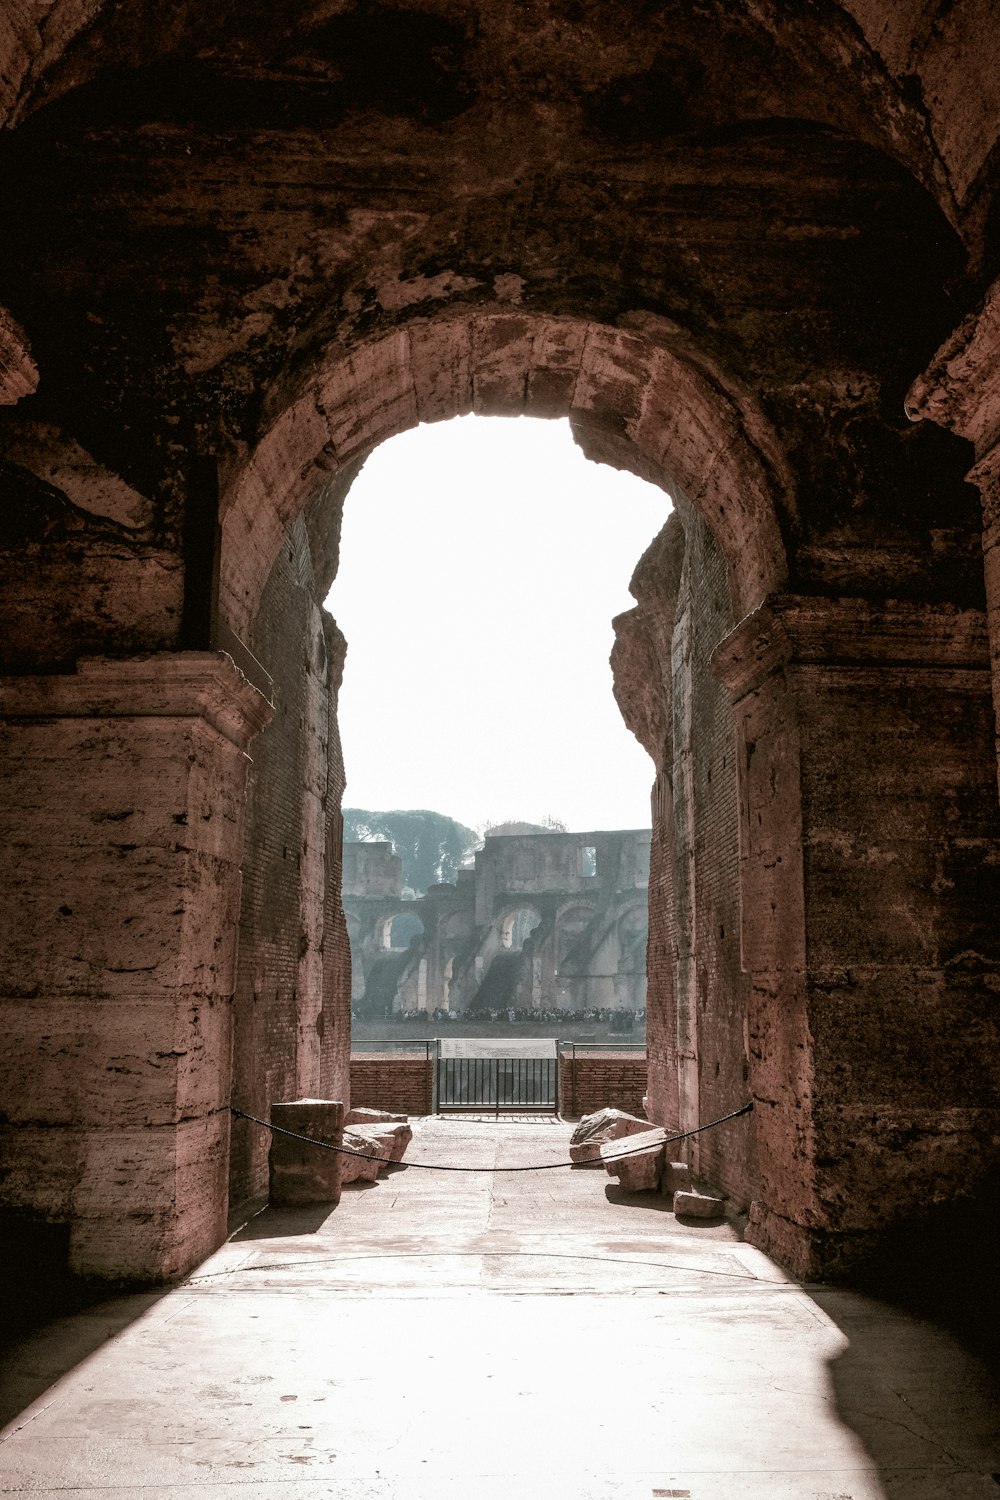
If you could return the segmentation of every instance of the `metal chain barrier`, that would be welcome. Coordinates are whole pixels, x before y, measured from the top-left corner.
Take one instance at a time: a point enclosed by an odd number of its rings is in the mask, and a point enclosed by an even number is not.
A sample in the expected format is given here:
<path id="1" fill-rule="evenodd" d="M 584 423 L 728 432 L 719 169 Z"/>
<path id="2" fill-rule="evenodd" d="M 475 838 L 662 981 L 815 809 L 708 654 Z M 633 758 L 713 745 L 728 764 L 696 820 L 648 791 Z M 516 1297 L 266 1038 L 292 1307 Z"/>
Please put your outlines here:
<path id="1" fill-rule="evenodd" d="M 503 1167 L 478 1167 L 405 1161 L 395 1162 L 390 1158 L 370 1155 L 365 1152 L 317 1140 L 263 1120 L 230 1105 L 230 1112 L 235 1118 L 244 1119 L 274 1133 L 326 1150 L 410 1169 L 465 1173 L 518 1173 L 571 1168 L 580 1164 L 571 1161 Z M 666 1137 L 662 1144 L 666 1146 L 699 1134 L 750 1113 L 753 1108 L 753 1100 L 740 1108 L 722 1117 L 689 1130 Z M 601 1163 L 614 1161 L 649 1150 L 648 1145 L 600 1156 Z M 650 1124 L 650 1130 L 657 1129 L 655 1125 Z"/>

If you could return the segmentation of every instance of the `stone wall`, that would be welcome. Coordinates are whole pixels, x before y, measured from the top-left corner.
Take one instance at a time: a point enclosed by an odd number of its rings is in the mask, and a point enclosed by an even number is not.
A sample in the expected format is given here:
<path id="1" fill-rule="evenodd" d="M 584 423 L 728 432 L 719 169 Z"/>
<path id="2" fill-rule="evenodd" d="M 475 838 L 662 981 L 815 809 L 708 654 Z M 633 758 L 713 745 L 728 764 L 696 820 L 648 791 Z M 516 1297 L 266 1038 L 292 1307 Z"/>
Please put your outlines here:
<path id="1" fill-rule="evenodd" d="M 742 914 L 736 728 L 729 695 L 710 667 L 711 653 L 734 625 L 724 561 L 706 525 L 684 504 L 685 558 L 674 615 L 672 650 L 673 763 L 672 838 L 676 957 L 673 985 L 674 1012 L 677 1018 L 678 1129 L 687 1130 L 740 1108 L 750 1097 L 747 1021 L 750 981 L 742 966 L 741 927 Z M 747 1117 L 690 1140 L 685 1151 L 697 1172 L 746 1207 L 757 1187 L 753 1124 Z"/>
<path id="2" fill-rule="evenodd" d="M 256 745 L 248 795 L 237 979 L 234 1001 L 233 1104 L 249 1113 L 267 1119 L 271 1102 L 312 1096 L 349 1100 L 349 989 L 345 932 L 339 901 L 339 833 L 343 770 L 335 713 L 343 659 L 343 643 L 332 621 L 322 616 L 309 536 L 302 520 L 292 527 L 263 594 L 250 648 L 271 677 L 275 717 Z M 267 1136 L 249 1122 L 236 1120 L 232 1132 L 230 1188 L 233 1205 L 250 1202 L 267 1192 Z"/>
<path id="3" fill-rule="evenodd" d="M 989 5 L 881 1 L 613 8 L 585 0 L 564 17 L 519 6 L 301 8 L 276 30 L 271 6 L 157 8 L 83 0 L 8 5 L 0 30 L 4 234 L 0 243 L 0 631 L 10 867 L 3 899 L 4 1203 L 66 1232 L 72 1264 L 107 1276 L 175 1274 L 221 1233 L 240 863 L 247 880 L 236 1059 L 240 1081 L 262 1102 L 291 1086 L 344 1092 L 345 947 L 335 898 L 338 771 L 322 774 L 337 650 L 317 610 L 337 549 L 310 514 L 390 434 L 458 414 L 567 416 L 584 451 L 687 497 L 727 562 L 732 628 L 712 654 L 733 706 L 728 720 L 705 659 L 725 613 L 709 548 L 693 538 L 684 597 L 669 534 L 640 579 L 630 706 L 655 766 L 650 1103 L 664 1119 L 703 1113 L 740 1084 L 740 1045 L 749 1053 L 760 1242 L 809 1275 L 843 1270 L 935 1211 L 975 1196 L 991 1205 L 998 1158 L 995 737 L 986 684 L 1000 685 L 1000 267 L 996 29 Z M 267 714 L 219 650 L 269 655 L 281 705 L 301 718 L 301 737 L 276 726 L 291 771 L 262 749 L 246 860 L 241 840 L 245 754 Z M 739 836 L 741 987 L 732 946 L 734 805 Z M 720 1140 L 718 1167 L 754 1177 L 752 1158 Z M 307 555 L 314 576 L 299 599 L 283 571 Z M 240 1191 L 254 1191 L 260 1164 L 243 1150 Z M 285 606 L 298 639 L 277 636 Z M 407 67 L 371 67 L 373 49 Z M 740 797 L 728 783 L 734 736 Z"/>
<path id="4" fill-rule="evenodd" d="M 5 1207 L 12 1216 L 68 1226 L 68 1267 L 77 1275 L 128 1280 L 174 1277 L 216 1245 L 224 1235 L 238 879 L 247 766 L 246 746 L 270 716 L 267 703 L 222 654 L 193 652 L 129 662 L 81 661 L 74 674 L 6 679 L 0 686 L 6 793 L 0 823 L 10 868 L 0 887 L 2 985 L 0 1050 L 5 1062 L 0 1148 Z"/>
<path id="5" fill-rule="evenodd" d="M 624 715 L 653 758 L 658 771 L 653 790 L 653 842 L 651 855 L 647 1041 L 649 1068 L 647 1102 L 651 1118 L 671 1129 L 688 1130 L 740 1107 L 750 1096 L 747 1019 L 750 986 L 741 955 L 741 882 L 736 729 L 729 696 L 710 668 L 711 654 L 734 625 L 725 560 L 707 527 L 684 501 L 638 567 L 632 583 L 638 609 L 616 621 L 615 686 Z M 748 1206 L 757 1183 L 753 1124 L 745 1118 L 690 1141 L 683 1151 L 697 1171 L 737 1202 Z"/>
<path id="6" fill-rule="evenodd" d="M 422 898 L 401 896 L 399 862 L 387 844 L 347 843 L 345 850 L 349 880 L 343 896 L 351 933 L 357 1006 L 361 1014 L 381 1019 L 384 1013 L 447 1010 L 457 1013 L 487 1014 L 512 1008 L 519 1011 L 644 1010 L 645 1000 L 645 942 L 650 834 L 644 830 L 487 836 L 471 870 L 460 870 L 457 882 L 432 885 Z M 395 947 L 386 946 L 395 917 L 415 917 L 423 931 Z"/>
<path id="7" fill-rule="evenodd" d="M 559 1052 L 559 1096 L 560 1112 L 564 1117 L 577 1118 L 609 1106 L 643 1117 L 643 1101 L 647 1085 L 647 1059 L 643 1053 L 620 1053 L 593 1051 L 575 1053 L 569 1048 Z"/>
<path id="8" fill-rule="evenodd" d="M 419 1115 L 431 1114 L 433 1106 L 433 1059 L 421 1054 L 405 1053 L 386 1053 L 368 1054 L 353 1053 L 350 1060 L 351 1095 L 358 1107 L 381 1109 L 392 1112 Z"/>

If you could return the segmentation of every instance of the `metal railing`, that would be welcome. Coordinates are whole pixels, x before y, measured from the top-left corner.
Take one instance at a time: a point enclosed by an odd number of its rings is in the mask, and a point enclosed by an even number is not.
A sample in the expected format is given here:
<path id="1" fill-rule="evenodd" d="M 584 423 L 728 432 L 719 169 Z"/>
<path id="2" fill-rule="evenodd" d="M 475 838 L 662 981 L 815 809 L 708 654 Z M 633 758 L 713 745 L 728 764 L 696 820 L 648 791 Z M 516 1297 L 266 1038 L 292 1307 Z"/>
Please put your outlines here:
<path id="1" fill-rule="evenodd" d="M 502 1111 L 557 1113 L 558 1109 L 558 1059 L 554 1057 L 539 1058 L 469 1057 L 442 1057 L 439 1052 L 436 1071 L 436 1109 L 438 1113 L 492 1109 L 497 1116 Z"/>
<path id="2" fill-rule="evenodd" d="M 432 1113 L 475 1111 L 541 1113 L 558 1113 L 563 1110 L 575 1117 L 577 1102 L 577 1055 L 582 1060 L 592 1054 L 645 1055 L 646 1043 L 612 1040 L 586 1043 L 553 1039 L 555 1056 L 503 1056 L 503 1040 L 497 1038 L 497 1055 L 443 1056 L 442 1038 L 363 1042 L 357 1050 L 357 1057 L 396 1055 L 402 1057 L 424 1056 L 427 1073 L 427 1110 Z"/>

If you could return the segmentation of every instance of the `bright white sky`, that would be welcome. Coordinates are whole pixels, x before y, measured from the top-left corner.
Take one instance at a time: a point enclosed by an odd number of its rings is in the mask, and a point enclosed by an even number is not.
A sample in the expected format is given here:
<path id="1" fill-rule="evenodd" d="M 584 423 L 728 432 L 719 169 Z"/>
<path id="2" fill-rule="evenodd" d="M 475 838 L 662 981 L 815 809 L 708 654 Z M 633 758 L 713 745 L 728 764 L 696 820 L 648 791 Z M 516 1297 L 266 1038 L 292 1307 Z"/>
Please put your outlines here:
<path id="1" fill-rule="evenodd" d="M 665 521 L 671 505 L 663 491 L 582 457 L 566 422 L 468 417 L 419 427 L 382 444 L 367 462 L 346 499 L 339 577 L 326 603 L 349 641 L 339 715 L 348 777 L 345 805 L 372 809 L 429 808 L 474 827 L 510 819 L 537 821 L 551 813 L 575 831 L 649 826 L 652 762 L 625 727 L 614 700 L 608 658 L 613 639 L 611 618 L 634 605 L 627 585 L 636 562 Z"/>

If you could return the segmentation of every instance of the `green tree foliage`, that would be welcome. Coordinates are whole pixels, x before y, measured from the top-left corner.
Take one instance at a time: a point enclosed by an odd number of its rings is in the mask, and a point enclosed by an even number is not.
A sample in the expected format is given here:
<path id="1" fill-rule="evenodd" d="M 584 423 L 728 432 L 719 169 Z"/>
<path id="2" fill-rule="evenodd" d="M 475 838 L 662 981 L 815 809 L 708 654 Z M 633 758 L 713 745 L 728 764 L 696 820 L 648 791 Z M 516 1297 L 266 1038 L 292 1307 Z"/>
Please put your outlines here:
<path id="1" fill-rule="evenodd" d="M 455 882 L 459 868 L 483 842 L 474 830 L 445 815 L 429 810 L 401 810 L 381 811 L 347 808 L 343 810 L 345 842 L 391 842 L 403 865 L 403 884 L 420 896 L 433 884 Z"/>

